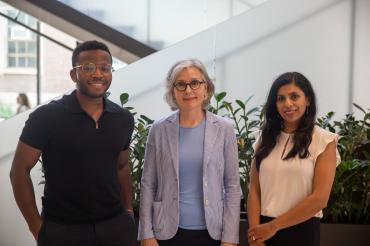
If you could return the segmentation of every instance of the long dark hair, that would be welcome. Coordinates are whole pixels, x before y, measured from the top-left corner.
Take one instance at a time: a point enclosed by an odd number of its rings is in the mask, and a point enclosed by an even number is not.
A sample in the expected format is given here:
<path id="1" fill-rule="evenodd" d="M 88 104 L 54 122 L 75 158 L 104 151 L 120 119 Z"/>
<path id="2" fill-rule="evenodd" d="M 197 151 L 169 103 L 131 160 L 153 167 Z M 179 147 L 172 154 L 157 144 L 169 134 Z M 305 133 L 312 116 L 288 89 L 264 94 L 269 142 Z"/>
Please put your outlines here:
<path id="1" fill-rule="evenodd" d="M 30 109 L 30 105 L 27 95 L 24 93 L 19 93 L 18 97 L 20 98 L 21 105 L 27 106 L 25 107 L 28 109 Z"/>
<path id="2" fill-rule="evenodd" d="M 293 142 L 293 147 L 283 160 L 293 158 L 298 155 L 301 158 L 305 158 L 309 156 L 308 148 L 311 143 L 316 114 L 316 98 L 311 84 L 305 76 L 297 72 L 288 72 L 281 75 L 273 82 L 265 104 L 263 109 L 264 119 L 262 130 L 261 140 L 254 156 L 256 161 L 257 170 L 259 170 L 262 160 L 267 157 L 275 146 L 277 138 L 284 126 L 284 122 L 276 107 L 278 89 L 285 85 L 292 83 L 300 88 L 304 93 L 309 103 L 304 114 L 300 120 L 297 128 L 294 133 Z"/>

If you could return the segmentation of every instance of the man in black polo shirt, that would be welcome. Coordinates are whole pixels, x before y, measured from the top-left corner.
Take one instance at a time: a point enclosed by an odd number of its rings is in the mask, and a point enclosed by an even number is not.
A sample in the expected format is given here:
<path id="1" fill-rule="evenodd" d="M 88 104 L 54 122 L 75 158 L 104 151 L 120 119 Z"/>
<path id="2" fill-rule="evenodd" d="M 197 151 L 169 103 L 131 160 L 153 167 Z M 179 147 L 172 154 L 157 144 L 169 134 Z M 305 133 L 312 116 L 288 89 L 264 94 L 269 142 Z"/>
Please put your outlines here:
<path id="1" fill-rule="evenodd" d="M 38 108 L 29 116 L 20 138 L 12 165 L 10 176 L 16 201 L 38 245 L 65 246 L 89 245 L 120 246 L 131 245 L 134 238 L 135 228 L 132 215 L 132 205 L 130 172 L 128 162 L 128 149 L 134 125 L 133 116 L 127 111 L 103 97 L 110 85 L 112 78 L 112 57 L 106 45 L 96 41 L 89 41 L 81 44 L 73 51 L 72 60 L 71 78 L 76 84 L 76 90 L 60 99 Z M 42 216 L 37 210 L 32 182 L 30 178 L 30 172 L 41 156 L 42 156 L 45 179 L 44 195 L 42 199 Z"/>

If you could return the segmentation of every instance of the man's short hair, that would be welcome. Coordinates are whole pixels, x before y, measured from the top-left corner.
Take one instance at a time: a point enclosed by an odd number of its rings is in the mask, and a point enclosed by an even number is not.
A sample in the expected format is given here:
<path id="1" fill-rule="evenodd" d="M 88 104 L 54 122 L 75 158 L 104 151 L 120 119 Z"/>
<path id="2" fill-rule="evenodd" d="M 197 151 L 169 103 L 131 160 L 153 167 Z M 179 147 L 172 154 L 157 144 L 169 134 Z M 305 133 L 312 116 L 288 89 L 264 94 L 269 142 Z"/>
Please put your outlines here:
<path id="1" fill-rule="evenodd" d="M 72 67 L 75 67 L 78 57 L 79 54 L 84 51 L 95 50 L 102 50 L 108 52 L 111 57 L 111 61 L 112 59 L 112 57 L 108 47 L 103 43 L 95 40 L 90 40 L 92 41 L 87 41 L 80 44 L 73 50 L 72 57 Z"/>

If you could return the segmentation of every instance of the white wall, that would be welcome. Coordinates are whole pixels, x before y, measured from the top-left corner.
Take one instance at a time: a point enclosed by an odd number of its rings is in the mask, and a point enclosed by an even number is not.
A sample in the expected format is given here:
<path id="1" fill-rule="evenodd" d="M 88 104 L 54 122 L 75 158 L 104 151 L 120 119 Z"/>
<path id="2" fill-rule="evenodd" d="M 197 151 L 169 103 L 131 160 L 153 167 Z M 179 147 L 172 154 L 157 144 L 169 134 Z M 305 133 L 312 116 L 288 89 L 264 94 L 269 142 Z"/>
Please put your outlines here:
<path id="1" fill-rule="evenodd" d="M 26 112 L 19 114 L 8 120 L 1 122 L 0 127 L 0 185 L 1 189 L 0 196 L 0 246 L 29 246 L 36 245 L 26 223 L 17 207 L 12 191 L 9 176 L 10 169 L 18 139 L 25 122 L 31 110 Z M 43 185 L 38 185 L 41 180 L 42 176 L 39 163 L 31 170 L 31 175 L 34 185 L 37 205 L 40 209 L 41 198 L 40 200 L 43 190 Z"/>
<path id="2" fill-rule="evenodd" d="M 250 107 L 263 104 L 272 81 L 280 74 L 287 71 L 298 71 L 307 76 L 312 83 L 316 91 L 319 109 L 317 116 L 321 116 L 330 111 L 336 111 L 336 118 L 341 118 L 347 113 L 352 110 L 350 102 L 351 40 L 352 28 L 351 24 L 352 0 L 327 0 L 323 1 L 291 0 L 281 0 L 279 1 L 269 1 L 260 6 L 189 38 L 160 52 L 154 54 L 119 71 L 114 74 L 114 82 L 111 88 L 112 93 L 111 98 L 117 101 L 121 92 L 128 92 L 133 98 L 130 102 L 139 112 L 156 119 L 170 112 L 163 100 L 164 84 L 164 79 L 168 70 L 172 64 L 178 60 L 193 57 L 197 57 L 206 63 L 210 75 L 215 79 L 216 91 L 227 91 L 229 100 L 240 99 L 246 99 L 253 94 Z M 370 23 L 370 15 L 369 0 L 356 0 L 355 35 L 353 90 L 354 101 L 366 108 L 370 108 L 370 100 L 366 93 L 370 85 L 369 81 L 370 43 L 368 23 Z"/>
<path id="3" fill-rule="evenodd" d="M 370 98 L 369 94 L 370 90 L 370 1 L 366 0 L 357 0 L 356 3 L 355 34 L 354 49 L 355 49 L 354 58 L 354 84 L 353 89 L 354 93 L 353 102 L 354 102 L 368 109 L 370 108 Z"/>
<path id="4" fill-rule="evenodd" d="M 36 243 L 28 229 L 28 227 L 16 204 L 12 191 L 9 177 L 10 165 L 13 158 L 13 153 L 0 158 L 0 185 L 1 189 L 0 202 L 0 241 L 0 246 L 36 246 Z M 31 170 L 31 176 L 34 183 L 34 187 L 38 208 L 41 208 L 41 195 L 43 191 L 43 185 L 37 185 L 42 179 L 42 175 L 39 163 Z"/>
<path id="5" fill-rule="evenodd" d="M 0 123 L 0 159 L 14 152 L 16 148 L 16 145 L 22 129 L 23 129 L 24 124 L 28 117 L 29 113 L 33 111 L 34 109 L 27 111 L 19 114 L 11 118 Z"/>
<path id="6" fill-rule="evenodd" d="M 265 35 L 255 42 L 248 43 L 219 58 L 220 66 L 219 76 L 224 83 L 223 88 L 231 94 L 231 98 L 245 98 L 254 94 L 253 104 L 262 105 L 272 82 L 279 74 L 289 71 L 298 71 L 306 75 L 313 85 L 317 95 L 319 111 L 319 115 L 333 110 L 339 115 L 344 115 L 347 111 L 349 59 L 350 22 L 349 1 L 342 1 L 324 9 L 316 10 L 311 13 L 306 13 Z M 268 19 L 270 23 L 275 23 L 273 13 Z M 252 26 L 243 33 L 247 39 Z M 288 12 L 296 12 L 294 8 L 300 5 L 297 0 L 297 4 Z M 246 21 L 252 22 L 253 20 L 247 18 Z M 335 104 L 327 103 L 336 101 Z M 335 87 L 335 93 L 332 92 Z"/>

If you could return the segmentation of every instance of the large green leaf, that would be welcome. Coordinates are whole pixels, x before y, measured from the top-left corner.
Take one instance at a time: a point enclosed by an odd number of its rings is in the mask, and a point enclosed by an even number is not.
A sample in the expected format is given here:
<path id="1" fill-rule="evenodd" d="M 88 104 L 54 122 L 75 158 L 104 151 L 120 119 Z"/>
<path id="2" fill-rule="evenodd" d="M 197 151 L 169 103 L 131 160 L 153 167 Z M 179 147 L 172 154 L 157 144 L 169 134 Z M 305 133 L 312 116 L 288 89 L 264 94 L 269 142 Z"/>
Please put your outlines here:
<path id="1" fill-rule="evenodd" d="M 355 103 L 353 103 L 354 106 L 365 114 L 366 114 L 366 111 L 361 107 L 357 104 Z"/>
<path id="2" fill-rule="evenodd" d="M 227 93 L 225 92 L 221 92 L 219 93 L 215 93 L 215 98 L 217 102 L 221 102 L 225 97 Z"/>
<path id="3" fill-rule="evenodd" d="M 123 93 L 120 95 L 120 99 L 121 105 L 123 105 L 127 103 L 129 98 L 129 94 L 127 93 Z"/>
<path id="4" fill-rule="evenodd" d="M 239 106 L 241 108 L 244 110 L 245 110 L 245 104 L 240 100 L 235 100 L 235 101 Z"/>

